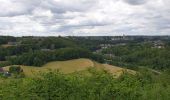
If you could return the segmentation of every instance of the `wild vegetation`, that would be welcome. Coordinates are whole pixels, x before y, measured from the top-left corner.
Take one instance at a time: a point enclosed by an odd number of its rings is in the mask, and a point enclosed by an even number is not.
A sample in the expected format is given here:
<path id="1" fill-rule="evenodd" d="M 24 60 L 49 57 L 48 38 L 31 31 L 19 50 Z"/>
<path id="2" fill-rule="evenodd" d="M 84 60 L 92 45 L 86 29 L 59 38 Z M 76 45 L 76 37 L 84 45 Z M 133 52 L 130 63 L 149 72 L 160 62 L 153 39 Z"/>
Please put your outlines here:
<path id="1" fill-rule="evenodd" d="M 170 100 L 170 39 L 166 37 L 141 37 L 136 36 L 132 37 L 69 37 L 0 37 L 0 68 L 0 92 L 0 99 L 3 100 L 64 100 Z M 36 74 L 30 74 L 33 70 Z M 126 66 L 129 70 L 124 70 Z M 116 78 L 115 74 L 119 74 Z M 87 58 L 85 59 L 79 59 L 81 58 Z M 121 72 L 120 74 L 116 72 Z"/>
<path id="2" fill-rule="evenodd" d="M 138 68 L 139 66 L 143 66 L 149 68 L 160 70 L 169 69 L 170 67 L 170 50 L 169 46 L 165 46 L 164 48 L 153 48 L 151 44 L 147 43 L 148 44 L 144 43 L 140 44 L 130 44 L 123 46 L 115 46 L 111 48 L 106 48 L 108 49 L 103 50 L 103 53 L 107 53 L 112 54 L 115 56 L 112 58 L 112 62 L 109 62 L 115 65 L 121 66 L 125 66 L 129 68 Z"/>
<path id="3" fill-rule="evenodd" d="M 91 73 L 87 75 L 83 74 L 77 73 L 66 75 L 59 72 L 49 72 L 44 74 L 40 74 L 40 78 L 27 78 L 7 81 L 2 83 L 0 86 L 1 91 L 0 92 L 0 98 L 3 100 L 15 100 L 13 99 L 18 100 L 22 99 L 27 100 L 33 99 L 36 100 L 50 100 L 48 99 L 57 100 L 92 100 L 146 100 L 169 100 L 170 98 L 170 87 L 169 76 L 170 76 L 169 72 L 162 73 L 161 75 L 155 75 L 149 72 L 145 71 L 141 72 L 141 74 L 132 75 L 125 73 L 120 77 L 118 78 L 113 78 L 113 76 L 105 71 L 98 71 L 94 69 L 89 69 L 88 72 Z"/>
<path id="4" fill-rule="evenodd" d="M 60 37 L 56 37 L 40 38 L 27 37 L 23 38 L 16 38 L 14 43 L 13 41 L 12 43 L 13 45 L 6 47 L 1 46 L 0 49 L 0 61 L 6 61 L 6 63 L 0 63 L 1 68 L 2 67 L 5 65 L 10 65 L 12 64 L 17 65 L 15 64 L 24 65 L 37 66 L 41 66 L 44 64 L 45 64 L 50 61 L 54 61 L 59 60 L 59 61 L 66 60 L 81 58 L 89 58 L 95 60 L 99 62 L 103 62 L 103 60 L 102 56 L 98 54 L 94 54 L 88 49 L 82 47 L 77 44 L 74 40 Z M 6 40 L 7 41 L 11 41 L 9 40 L 5 38 Z"/>

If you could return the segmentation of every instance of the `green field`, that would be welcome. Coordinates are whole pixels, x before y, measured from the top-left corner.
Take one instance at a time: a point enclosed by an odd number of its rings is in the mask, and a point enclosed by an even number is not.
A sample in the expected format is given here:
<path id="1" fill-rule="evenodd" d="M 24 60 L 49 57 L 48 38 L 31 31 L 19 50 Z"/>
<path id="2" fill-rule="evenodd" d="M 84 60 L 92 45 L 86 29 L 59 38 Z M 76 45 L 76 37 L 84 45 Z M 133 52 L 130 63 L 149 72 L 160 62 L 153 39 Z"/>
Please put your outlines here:
<path id="1" fill-rule="evenodd" d="M 46 64 L 41 67 L 27 66 L 20 65 L 23 70 L 26 76 L 30 77 L 31 76 L 35 76 L 36 73 L 41 72 L 47 72 L 49 70 L 59 70 L 64 73 L 67 74 L 67 73 L 71 73 L 81 71 L 83 71 L 89 68 L 93 68 L 93 67 L 97 69 L 100 69 L 109 70 L 107 71 L 117 76 L 119 76 L 125 69 L 118 67 L 105 64 L 101 64 L 96 62 L 89 59 L 88 59 L 80 58 L 82 59 L 77 59 L 65 61 L 58 61 L 50 62 Z M 9 66 L 5 67 L 2 68 L 7 71 L 9 70 Z M 131 73 L 135 73 L 135 71 L 130 70 L 126 70 Z"/>

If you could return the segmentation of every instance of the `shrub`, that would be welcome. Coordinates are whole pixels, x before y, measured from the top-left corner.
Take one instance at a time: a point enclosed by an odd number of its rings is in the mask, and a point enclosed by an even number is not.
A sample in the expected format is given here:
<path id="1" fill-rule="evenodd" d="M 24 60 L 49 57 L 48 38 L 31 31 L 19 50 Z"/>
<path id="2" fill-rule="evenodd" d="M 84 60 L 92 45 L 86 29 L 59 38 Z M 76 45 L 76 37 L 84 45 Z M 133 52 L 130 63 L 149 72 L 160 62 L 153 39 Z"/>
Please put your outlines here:
<path id="1" fill-rule="evenodd" d="M 9 72 L 12 73 L 18 73 L 18 74 L 22 72 L 23 72 L 23 71 L 20 66 L 12 66 L 9 68 Z"/>
<path id="2" fill-rule="evenodd" d="M 169 100 L 170 98 L 168 94 L 170 91 L 170 85 L 166 84 L 166 88 L 162 82 L 163 81 L 150 81 L 150 79 L 148 79 L 142 76 L 134 75 L 130 75 L 126 73 L 124 73 L 121 77 L 117 78 L 112 78 L 114 77 L 105 71 L 100 71 L 93 69 L 91 69 L 87 71 L 90 74 L 86 75 L 80 74 L 78 73 L 66 75 L 59 72 L 55 72 L 42 73 L 39 78 L 35 78 L 29 79 L 25 78 L 25 79 L 14 80 L 4 84 L 0 86 L 2 90 L 2 100 L 7 100 L 11 99 L 20 100 L 24 99 L 27 100 L 60 100 L 149 100 L 154 100 L 158 98 L 160 100 Z M 157 78 L 151 77 L 155 79 L 152 80 L 158 80 Z M 163 79 L 164 81 L 167 79 Z"/>
<path id="3" fill-rule="evenodd" d="M 11 73 L 14 78 L 21 78 L 25 77 L 25 75 L 22 68 L 19 66 L 11 66 L 9 69 L 9 73 Z"/>
<path id="4" fill-rule="evenodd" d="M 10 64 L 10 62 L 6 61 L 2 61 L 4 62 L 0 62 L 0 67 L 3 67 L 11 65 Z"/>

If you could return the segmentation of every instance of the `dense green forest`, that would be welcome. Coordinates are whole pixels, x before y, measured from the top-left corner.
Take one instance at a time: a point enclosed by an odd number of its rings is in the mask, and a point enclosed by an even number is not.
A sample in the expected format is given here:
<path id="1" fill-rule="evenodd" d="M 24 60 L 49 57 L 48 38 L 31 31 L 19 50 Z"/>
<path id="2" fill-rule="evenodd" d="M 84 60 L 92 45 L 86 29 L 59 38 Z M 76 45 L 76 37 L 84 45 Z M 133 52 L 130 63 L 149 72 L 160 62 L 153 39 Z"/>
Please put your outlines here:
<path id="1" fill-rule="evenodd" d="M 23 63 L 23 65 L 38 66 L 43 66 L 41 65 L 48 63 L 46 62 L 55 61 L 61 61 L 74 59 L 81 58 L 89 58 L 95 60 L 99 62 L 103 62 L 102 56 L 96 54 L 92 54 L 90 51 L 82 49 L 83 48 L 63 48 L 56 50 L 52 51 L 48 52 L 50 51 L 31 51 L 27 53 L 25 53 L 19 56 L 13 57 L 9 57 L 8 60 L 12 64 L 22 65 Z"/>
<path id="2" fill-rule="evenodd" d="M 169 69 L 170 67 L 170 49 L 169 45 L 167 45 L 163 48 L 153 48 L 151 44 L 149 43 L 143 43 L 139 44 L 130 44 L 123 46 L 116 46 L 109 48 L 103 50 L 102 52 L 103 54 L 107 53 L 112 54 L 115 56 L 109 59 L 113 60 L 109 63 L 116 65 L 129 67 L 127 68 L 136 68 L 140 66 L 143 67 L 143 66 L 146 67 L 155 69 L 160 70 Z"/>
<path id="3" fill-rule="evenodd" d="M 38 37 L 40 38 L 32 37 L 25 37 L 19 38 L 9 37 L 5 37 L 1 40 L 0 41 L 5 45 L 7 45 L 7 47 L 0 46 L 0 61 L 7 61 L 4 63 L 0 63 L 1 68 L 2 67 L 6 65 L 17 64 L 24 65 L 37 66 L 41 66 L 46 63 L 50 61 L 54 61 L 59 60 L 59 61 L 63 60 L 67 60 L 81 58 L 89 58 L 96 61 L 101 62 L 103 62 L 104 61 L 101 55 L 97 54 L 93 54 L 91 50 L 85 45 L 80 45 L 79 42 L 71 38 L 55 37 Z M 12 42 L 12 45 L 7 43 Z"/>

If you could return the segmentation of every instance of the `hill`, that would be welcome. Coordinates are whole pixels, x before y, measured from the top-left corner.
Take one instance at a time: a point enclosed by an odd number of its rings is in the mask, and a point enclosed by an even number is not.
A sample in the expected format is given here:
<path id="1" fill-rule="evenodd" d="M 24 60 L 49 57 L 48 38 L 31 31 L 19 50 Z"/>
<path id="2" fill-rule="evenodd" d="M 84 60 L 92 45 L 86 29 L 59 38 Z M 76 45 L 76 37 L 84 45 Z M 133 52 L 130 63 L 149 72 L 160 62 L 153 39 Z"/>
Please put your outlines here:
<path id="1" fill-rule="evenodd" d="M 71 73 L 81 71 L 83 71 L 89 68 L 92 68 L 93 67 L 97 69 L 102 69 L 106 70 L 114 75 L 118 76 L 122 74 L 120 73 L 123 73 L 123 71 L 127 70 L 127 72 L 134 74 L 135 72 L 135 71 L 127 69 L 124 69 L 119 67 L 106 64 L 104 64 L 98 63 L 89 59 L 88 59 L 80 58 L 82 59 L 77 59 L 65 61 L 58 61 L 50 62 L 46 64 L 41 67 L 27 66 L 22 66 L 21 64 L 21 67 L 23 70 L 26 76 L 33 76 L 38 72 L 45 72 L 49 70 L 58 70 L 58 69 L 62 72 L 68 74 L 66 73 Z M 7 71 L 9 70 L 9 66 L 5 67 L 2 68 Z"/>

